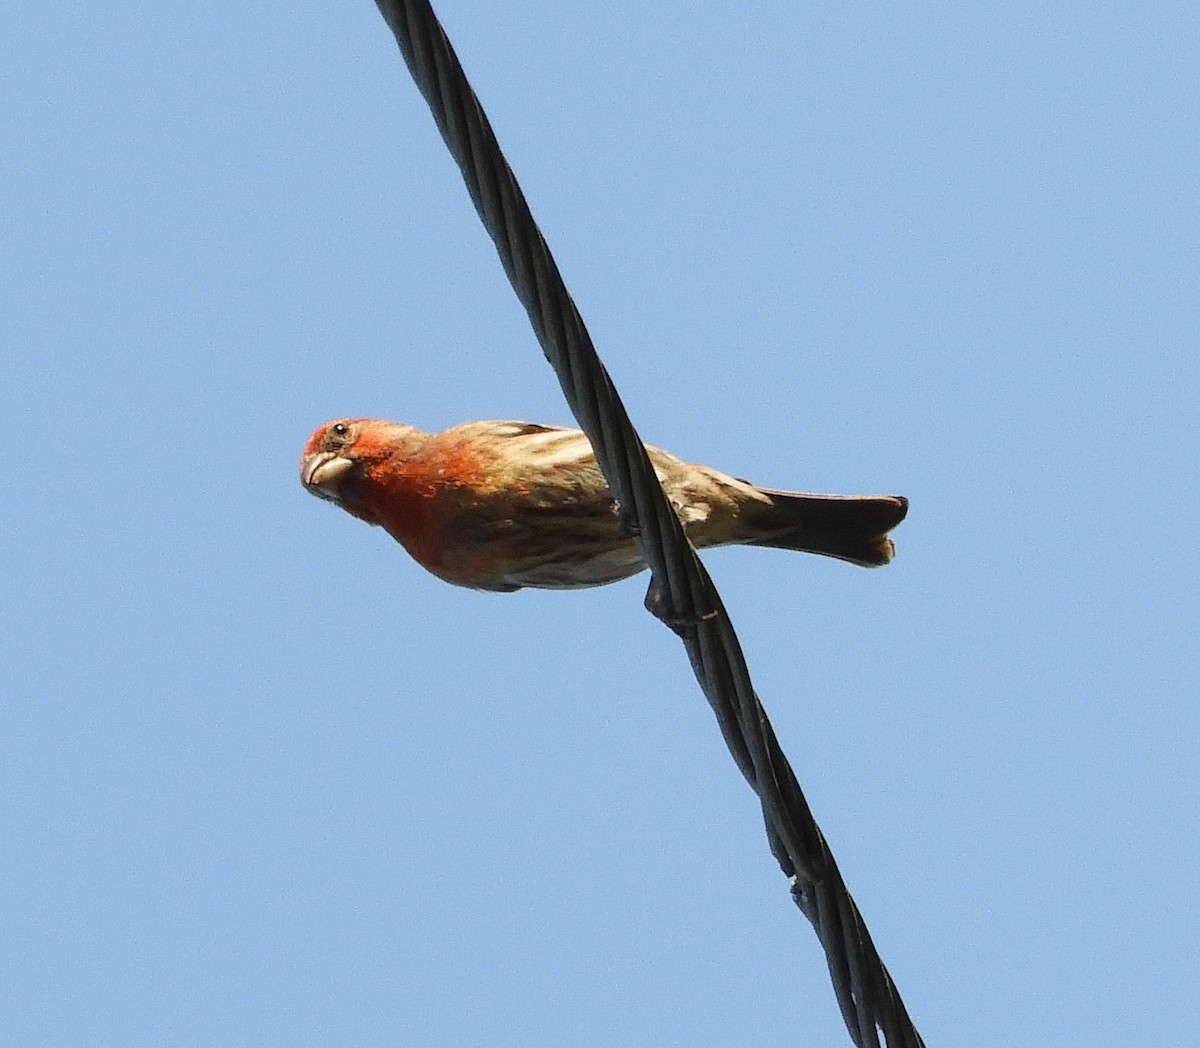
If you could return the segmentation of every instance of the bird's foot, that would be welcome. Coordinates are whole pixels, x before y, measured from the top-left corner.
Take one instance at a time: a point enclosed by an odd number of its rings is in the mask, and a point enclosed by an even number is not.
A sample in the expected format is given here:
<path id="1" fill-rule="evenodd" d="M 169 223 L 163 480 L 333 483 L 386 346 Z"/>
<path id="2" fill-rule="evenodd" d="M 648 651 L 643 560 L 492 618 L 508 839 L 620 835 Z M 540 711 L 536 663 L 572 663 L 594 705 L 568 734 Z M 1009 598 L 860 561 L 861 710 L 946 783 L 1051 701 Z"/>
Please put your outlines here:
<path id="1" fill-rule="evenodd" d="M 684 608 L 678 607 L 669 592 L 669 588 L 655 576 L 651 580 L 644 602 L 646 609 L 684 640 L 694 637 L 700 623 L 715 618 L 718 614 L 716 610 L 701 611 L 693 607 Z"/>

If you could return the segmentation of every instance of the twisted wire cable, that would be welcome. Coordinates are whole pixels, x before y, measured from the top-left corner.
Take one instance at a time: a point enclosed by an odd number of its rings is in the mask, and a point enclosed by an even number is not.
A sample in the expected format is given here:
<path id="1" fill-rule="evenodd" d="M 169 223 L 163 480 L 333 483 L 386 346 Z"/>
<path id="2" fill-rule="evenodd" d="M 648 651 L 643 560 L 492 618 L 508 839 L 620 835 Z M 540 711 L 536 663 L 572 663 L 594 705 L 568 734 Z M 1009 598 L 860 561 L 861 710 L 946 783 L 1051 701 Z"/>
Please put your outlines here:
<path id="1" fill-rule="evenodd" d="M 692 666 L 737 765 L 760 799 L 769 845 L 788 880 L 794 902 L 812 924 L 825 952 L 833 987 L 850 1036 L 857 1048 L 879 1048 L 881 1030 L 888 1048 L 924 1048 L 874 944 L 752 686 L 740 644 L 712 580 L 694 552 L 657 479 L 644 448 L 605 369 L 485 115 L 428 0 L 376 0 L 447 145 L 460 168 L 469 193 L 546 356 L 617 500 L 621 524 L 633 535 L 652 573 L 646 606 L 681 636 Z"/>

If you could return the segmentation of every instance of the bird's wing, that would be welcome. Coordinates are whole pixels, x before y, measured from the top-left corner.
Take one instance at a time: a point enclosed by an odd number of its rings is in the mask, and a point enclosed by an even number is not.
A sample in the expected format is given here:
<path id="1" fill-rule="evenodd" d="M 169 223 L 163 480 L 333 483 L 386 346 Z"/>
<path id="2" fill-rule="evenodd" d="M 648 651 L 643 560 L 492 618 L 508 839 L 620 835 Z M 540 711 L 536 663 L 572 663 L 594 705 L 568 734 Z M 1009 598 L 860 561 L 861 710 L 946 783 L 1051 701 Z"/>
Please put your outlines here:
<path id="1" fill-rule="evenodd" d="M 583 435 L 579 430 L 562 427 L 544 425 L 516 420 L 484 420 L 460 424 L 444 431 L 443 436 L 469 440 L 484 439 L 512 438 L 551 433 Z"/>

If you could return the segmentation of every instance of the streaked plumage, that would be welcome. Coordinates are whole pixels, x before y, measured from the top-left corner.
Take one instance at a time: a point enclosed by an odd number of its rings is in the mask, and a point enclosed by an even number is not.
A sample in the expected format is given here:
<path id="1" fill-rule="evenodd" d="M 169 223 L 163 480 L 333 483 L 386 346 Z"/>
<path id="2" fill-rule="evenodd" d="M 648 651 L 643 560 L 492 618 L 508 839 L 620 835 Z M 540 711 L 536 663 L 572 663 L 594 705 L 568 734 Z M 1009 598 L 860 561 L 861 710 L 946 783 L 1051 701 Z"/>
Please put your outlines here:
<path id="1" fill-rule="evenodd" d="M 482 590 L 509 591 L 524 587 L 566 589 L 600 585 L 633 575 L 645 567 L 634 543 L 618 526 L 613 496 L 598 467 L 586 436 L 581 431 L 514 421 L 473 421 L 431 435 L 401 423 L 367 419 L 342 419 L 320 426 L 309 439 L 301 463 L 301 481 L 312 494 L 335 502 L 359 519 L 384 527 L 421 565 L 448 582 Z M 894 553 L 887 532 L 905 517 L 907 500 L 892 496 L 828 496 L 761 489 L 710 468 L 686 463 L 660 449 L 648 448 L 652 463 L 693 544 L 699 548 L 730 544 L 760 545 L 818 553 L 867 566 L 886 564 Z"/>

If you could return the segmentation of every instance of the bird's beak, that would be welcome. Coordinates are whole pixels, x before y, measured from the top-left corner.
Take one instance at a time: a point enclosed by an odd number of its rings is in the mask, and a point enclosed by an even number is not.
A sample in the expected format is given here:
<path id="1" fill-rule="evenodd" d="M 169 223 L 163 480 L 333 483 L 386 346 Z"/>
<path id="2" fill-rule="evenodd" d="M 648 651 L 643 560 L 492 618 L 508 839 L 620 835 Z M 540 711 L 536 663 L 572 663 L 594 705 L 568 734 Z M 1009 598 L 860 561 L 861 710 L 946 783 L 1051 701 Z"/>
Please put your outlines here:
<path id="1" fill-rule="evenodd" d="M 335 502 L 341 501 L 340 489 L 344 478 L 354 465 L 354 460 L 327 451 L 313 454 L 305 458 L 301 465 L 301 480 L 306 489 L 316 496 Z"/>

